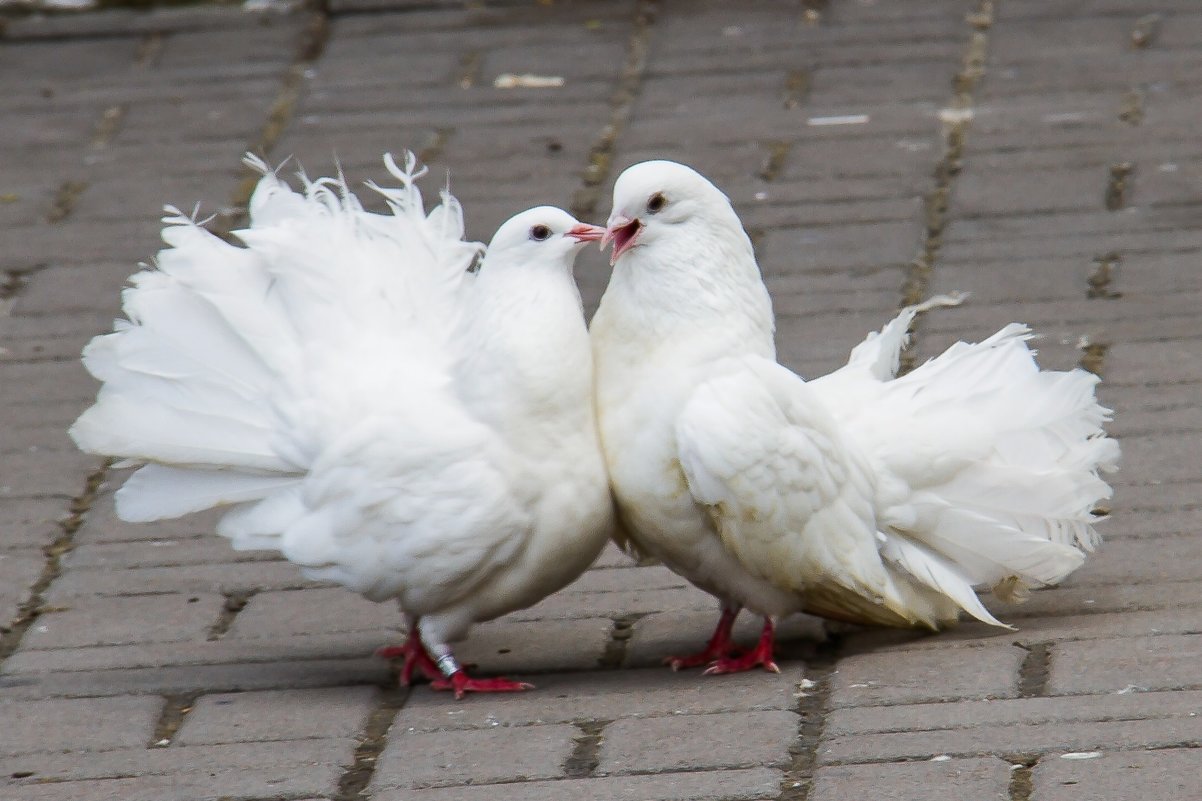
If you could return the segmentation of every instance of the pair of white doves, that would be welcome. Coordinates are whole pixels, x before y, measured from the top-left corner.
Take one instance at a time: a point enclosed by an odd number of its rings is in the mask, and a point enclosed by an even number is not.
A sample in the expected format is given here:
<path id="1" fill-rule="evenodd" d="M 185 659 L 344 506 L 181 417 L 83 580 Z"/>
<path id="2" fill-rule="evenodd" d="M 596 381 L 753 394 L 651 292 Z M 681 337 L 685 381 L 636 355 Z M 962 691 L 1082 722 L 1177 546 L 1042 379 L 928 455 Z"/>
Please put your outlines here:
<path id="1" fill-rule="evenodd" d="M 464 240 L 461 206 L 447 193 L 428 215 L 414 181 L 423 174 L 410 154 L 403 169 L 384 159 L 399 188 L 379 188 L 392 214 L 367 213 L 342 180 L 306 180 L 297 194 L 254 158 L 263 176 L 250 202 L 250 225 L 230 245 L 171 208 L 156 265 L 133 275 L 115 332 L 95 338 L 83 353 L 86 367 L 103 383 L 96 402 L 70 429 L 81 449 L 142 465 L 117 494 L 117 512 L 127 521 L 151 521 L 228 505 L 217 529 L 240 549 L 276 549 L 314 578 L 335 581 L 374 600 L 398 599 L 409 638 L 383 654 L 403 658 L 402 682 L 418 672 L 454 693 L 523 689 L 519 681 L 468 677 L 449 647 L 475 624 L 533 604 L 577 578 L 611 538 L 659 560 L 720 600 L 722 614 L 714 636 L 700 653 L 669 660 L 675 668 L 706 664 L 714 674 L 774 665 L 773 621 L 797 610 L 857 623 L 938 628 L 966 613 L 1000 626 L 976 596 L 979 588 L 1013 599 L 1070 574 L 1096 545 L 1094 506 L 1111 491 L 1098 472 L 1113 469 L 1120 449 L 1101 429 L 1109 414 L 1095 400 L 1096 377 L 1083 371 L 1041 373 L 1027 347 L 1028 329 L 1013 323 L 979 344 L 960 343 L 903 377 L 894 377 L 916 307 L 908 308 L 853 350 L 847 366 L 808 383 L 775 361 L 773 312 L 747 236 L 727 198 L 700 174 L 681 164 L 658 160 L 629 167 L 616 182 L 607 229 L 587 225 L 550 206 L 523 211 L 500 226 L 487 249 Z M 572 274 L 573 260 L 586 242 L 612 243 L 613 277 L 588 330 Z M 731 626 L 743 606 L 764 617 L 763 637 L 750 651 L 731 643 Z"/>

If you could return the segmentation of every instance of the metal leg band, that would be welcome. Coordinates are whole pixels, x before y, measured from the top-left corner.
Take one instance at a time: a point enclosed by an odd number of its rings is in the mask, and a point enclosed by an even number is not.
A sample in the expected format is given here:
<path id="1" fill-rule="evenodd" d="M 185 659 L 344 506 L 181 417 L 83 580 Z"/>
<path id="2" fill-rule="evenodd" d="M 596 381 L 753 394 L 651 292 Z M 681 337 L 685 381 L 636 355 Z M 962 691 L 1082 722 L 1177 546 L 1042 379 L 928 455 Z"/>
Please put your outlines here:
<path id="1" fill-rule="evenodd" d="M 460 671 L 461 667 L 457 662 L 452 654 L 448 653 L 440 657 L 436 660 L 436 665 L 443 675 L 449 678 L 455 673 Z"/>

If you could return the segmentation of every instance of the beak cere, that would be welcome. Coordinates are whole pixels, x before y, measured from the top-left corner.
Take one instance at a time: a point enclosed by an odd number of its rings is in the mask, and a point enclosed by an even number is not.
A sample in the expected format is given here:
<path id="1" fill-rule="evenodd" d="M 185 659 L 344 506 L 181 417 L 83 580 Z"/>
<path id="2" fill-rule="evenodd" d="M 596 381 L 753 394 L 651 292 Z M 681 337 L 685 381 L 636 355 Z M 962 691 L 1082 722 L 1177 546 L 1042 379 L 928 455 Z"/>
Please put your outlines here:
<path id="1" fill-rule="evenodd" d="M 581 223 L 568 230 L 565 235 L 572 238 L 581 243 L 590 242 L 597 242 L 602 241 L 607 229 L 597 226 Z"/>
<path id="2" fill-rule="evenodd" d="M 627 250 L 634 246 L 642 227 L 641 221 L 636 218 L 632 220 L 619 219 L 613 221 L 605 233 L 605 237 L 602 241 L 603 248 L 607 241 L 612 240 L 614 245 L 611 257 L 611 266 Z"/>

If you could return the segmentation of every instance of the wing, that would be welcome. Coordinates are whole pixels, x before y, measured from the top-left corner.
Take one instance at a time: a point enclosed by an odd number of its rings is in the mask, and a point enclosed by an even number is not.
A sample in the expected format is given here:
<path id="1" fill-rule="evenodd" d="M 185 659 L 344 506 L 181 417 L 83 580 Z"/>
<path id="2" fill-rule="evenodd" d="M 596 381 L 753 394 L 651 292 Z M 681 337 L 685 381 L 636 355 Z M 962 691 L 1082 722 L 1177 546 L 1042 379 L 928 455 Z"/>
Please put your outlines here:
<path id="1" fill-rule="evenodd" d="M 679 459 L 694 500 L 706 507 L 725 545 L 749 571 L 783 589 L 820 596 L 825 588 L 903 613 L 903 594 L 881 562 L 873 510 L 874 480 L 860 458 L 843 441 L 833 419 L 797 376 L 768 359 L 749 357 L 718 362 L 713 376 L 696 388 L 676 424 Z"/>
<path id="2" fill-rule="evenodd" d="M 799 592 L 808 611 L 840 619 L 890 625 L 924 625 L 933 627 L 954 618 L 957 606 L 987 622 L 998 623 L 980 603 L 961 568 L 923 543 L 879 531 L 877 513 L 882 480 L 856 444 L 847 439 L 841 423 L 820 395 L 793 373 L 768 359 L 749 357 L 720 364 L 715 376 L 698 387 L 676 425 L 680 460 L 694 498 L 706 506 L 725 544 L 749 570 L 779 587 Z"/>
<path id="3" fill-rule="evenodd" d="M 374 595 L 387 595 L 387 572 L 405 564 L 421 564 L 439 580 L 462 579 L 468 567 L 503 558 L 504 538 L 523 525 L 524 515 L 513 501 L 495 436 L 473 419 L 456 394 L 452 377 L 460 355 L 463 301 L 481 245 L 463 241 L 462 212 L 451 196 L 427 215 L 415 181 L 421 174 L 410 154 L 403 169 L 385 158 L 399 188 L 375 188 L 386 198 L 391 214 L 367 213 L 342 179 L 303 180 L 303 191 L 295 192 L 257 161 L 250 162 L 264 172 L 251 200 L 249 228 L 235 233 L 241 245 L 222 241 L 176 211 L 169 215 L 157 267 L 135 274 L 123 298 L 128 321 L 88 345 L 83 360 L 102 385 L 96 404 L 82 415 L 70 432 L 83 450 L 147 463 L 118 494 L 119 513 L 128 520 L 154 520 L 220 505 L 235 505 L 220 527 L 240 547 L 273 547 L 315 572 Z M 441 547 L 445 564 L 414 561 Z"/>

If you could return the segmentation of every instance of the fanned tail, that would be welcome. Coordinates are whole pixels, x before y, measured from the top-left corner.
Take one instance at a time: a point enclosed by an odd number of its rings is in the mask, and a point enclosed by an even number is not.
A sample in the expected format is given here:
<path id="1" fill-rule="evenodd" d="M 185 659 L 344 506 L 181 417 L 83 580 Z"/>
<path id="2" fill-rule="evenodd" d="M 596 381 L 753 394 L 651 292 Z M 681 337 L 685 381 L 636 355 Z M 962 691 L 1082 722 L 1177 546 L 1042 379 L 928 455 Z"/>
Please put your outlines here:
<path id="1" fill-rule="evenodd" d="M 1097 505 L 1112 494 L 1102 475 L 1117 468 L 1120 446 L 1102 430 L 1111 413 L 1096 401 L 1097 376 L 1082 370 L 1040 371 L 1027 344 L 1031 334 L 1025 326 L 1013 323 L 977 345 L 960 342 L 905 376 L 893 379 L 896 355 L 913 314 L 909 309 L 855 350 L 848 366 L 812 383 L 846 424 L 850 435 L 877 470 L 881 557 L 897 576 L 915 585 L 929 603 L 915 615 L 929 625 L 947 621 L 958 607 L 984 622 L 1002 626 L 979 602 L 975 590 L 991 588 L 1005 600 L 1022 600 L 1028 588 L 1056 584 L 1079 566 L 1101 541 L 1094 527 Z"/>
<path id="2" fill-rule="evenodd" d="M 953 307 L 962 304 L 968 297 L 967 293 L 953 292 L 932 297 L 924 302 L 903 307 L 897 315 L 878 332 L 871 332 L 863 342 L 853 348 L 848 361 L 849 373 L 863 371 L 877 380 L 884 381 L 894 377 L 899 367 L 901 353 L 909 341 L 909 329 L 916 316 L 936 308 Z M 832 375 L 839 375 L 843 370 Z"/>
<path id="3" fill-rule="evenodd" d="M 466 271 L 483 247 L 463 240 L 462 210 L 451 196 L 427 215 L 415 182 L 424 172 L 409 153 L 402 170 L 390 156 L 384 161 L 400 188 L 373 187 L 386 198 L 392 215 L 368 214 L 342 178 L 302 179 L 302 192 L 293 191 L 260 159 L 247 155 L 246 163 L 263 174 L 250 201 L 250 226 L 235 233 L 243 246 L 228 243 L 205 230 L 195 219 L 167 206 L 163 238 L 169 246 L 158 254 L 155 265 L 135 274 L 123 295 L 124 320 L 116 322 L 114 332 L 94 338 L 84 351 L 84 366 L 103 383 L 96 401 L 69 431 L 81 449 L 144 464 L 117 495 L 119 515 L 130 521 L 150 521 L 226 504 L 242 506 L 221 528 L 240 547 L 262 547 L 297 514 L 297 488 L 338 429 L 361 416 L 364 404 L 407 403 L 375 390 L 400 373 L 421 401 L 420 388 L 444 385 L 451 366 Z"/>

